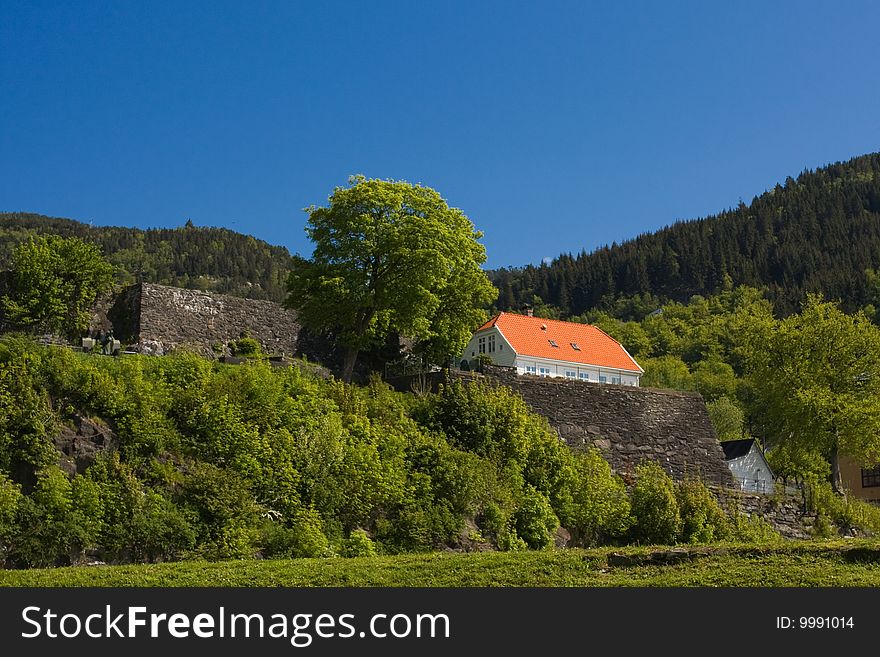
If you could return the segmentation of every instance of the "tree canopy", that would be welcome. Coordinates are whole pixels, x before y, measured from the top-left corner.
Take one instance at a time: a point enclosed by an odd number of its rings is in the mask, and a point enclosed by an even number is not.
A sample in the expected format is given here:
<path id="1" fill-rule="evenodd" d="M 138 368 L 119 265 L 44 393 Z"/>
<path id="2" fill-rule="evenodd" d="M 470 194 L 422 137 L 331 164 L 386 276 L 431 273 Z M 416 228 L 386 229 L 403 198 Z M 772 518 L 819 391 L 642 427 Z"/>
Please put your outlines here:
<path id="1" fill-rule="evenodd" d="M 98 247 L 75 238 L 66 239 L 52 235 L 30 239 L 19 245 L 12 254 L 12 273 L 8 293 L 0 300 L 6 318 L 14 325 L 24 328 L 56 332 L 73 337 L 88 328 L 91 309 L 98 296 L 109 291 L 113 285 L 113 268 L 103 257 Z"/>
<path id="2" fill-rule="evenodd" d="M 437 363 L 462 350 L 473 330 L 486 315 L 484 307 L 493 301 L 497 293 L 479 266 L 485 261 L 485 249 L 478 241 L 482 235 L 460 209 L 450 208 L 438 192 L 430 188 L 401 181 L 386 181 L 358 176 L 350 178 L 348 187 L 336 187 L 326 207 L 309 207 L 307 234 L 315 245 L 311 260 L 296 256 L 288 281 L 287 306 L 297 310 L 304 325 L 317 330 L 331 330 L 347 349 L 343 377 L 349 381 L 359 352 L 394 332 L 416 340 L 421 353 Z"/>
<path id="3" fill-rule="evenodd" d="M 880 330 L 862 313 L 848 315 L 820 297 L 811 294 L 801 313 L 781 321 L 762 339 L 756 339 L 749 360 L 750 379 L 757 403 L 763 410 L 764 432 L 769 446 L 782 447 L 789 455 L 800 452 L 820 454 L 831 463 L 833 484 L 838 491 L 841 485 L 838 458 L 843 453 L 862 463 L 880 462 Z"/>

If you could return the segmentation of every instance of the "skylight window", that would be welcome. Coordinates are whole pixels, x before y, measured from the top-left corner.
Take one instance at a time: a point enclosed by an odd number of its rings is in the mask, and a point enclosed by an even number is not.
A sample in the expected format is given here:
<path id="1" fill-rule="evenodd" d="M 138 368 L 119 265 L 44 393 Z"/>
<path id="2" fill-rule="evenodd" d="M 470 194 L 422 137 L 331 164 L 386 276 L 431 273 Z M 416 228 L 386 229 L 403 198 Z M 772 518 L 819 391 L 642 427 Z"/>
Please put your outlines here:
<path id="1" fill-rule="evenodd" d="M 576 350 L 580 351 L 580 347 L 579 346 L 576 342 L 572 342 L 570 343 L 573 349 Z"/>
<path id="2" fill-rule="evenodd" d="M 548 340 L 548 341 L 552 347 L 558 348 L 559 347 L 558 343 L 554 340 L 550 339 L 552 340 Z"/>

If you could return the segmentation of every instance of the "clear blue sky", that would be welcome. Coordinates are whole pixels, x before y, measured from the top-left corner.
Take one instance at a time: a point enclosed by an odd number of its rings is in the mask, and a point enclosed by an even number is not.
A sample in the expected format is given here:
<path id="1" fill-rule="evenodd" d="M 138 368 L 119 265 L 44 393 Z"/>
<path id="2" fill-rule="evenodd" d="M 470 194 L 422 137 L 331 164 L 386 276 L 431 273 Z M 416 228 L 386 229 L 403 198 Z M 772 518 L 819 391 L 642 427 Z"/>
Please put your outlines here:
<path id="1" fill-rule="evenodd" d="M 490 266 L 520 265 L 629 238 L 680 219 L 704 216 L 749 200 L 788 175 L 880 149 L 880 4 L 873 2 L 574 2 L 570 3 L 406 2 L 12 2 L 0 0 L 0 210 L 36 212 L 105 224 L 151 227 L 181 225 L 184 221 L 229 227 L 309 255 L 303 207 L 324 203 L 330 191 L 354 173 L 419 182 L 435 187 L 484 231 Z"/>

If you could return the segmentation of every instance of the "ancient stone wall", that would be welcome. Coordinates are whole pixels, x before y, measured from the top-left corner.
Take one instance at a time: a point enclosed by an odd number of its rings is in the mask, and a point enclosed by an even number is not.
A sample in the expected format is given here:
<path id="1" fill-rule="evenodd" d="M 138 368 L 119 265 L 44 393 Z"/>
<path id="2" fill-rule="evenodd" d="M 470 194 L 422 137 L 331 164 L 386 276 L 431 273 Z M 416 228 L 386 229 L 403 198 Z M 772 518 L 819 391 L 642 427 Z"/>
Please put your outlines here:
<path id="1" fill-rule="evenodd" d="M 712 487 L 713 492 L 729 514 L 740 513 L 750 516 L 758 516 L 765 520 L 784 537 L 790 539 L 808 539 L 812 537 L 812 530 L 816 516 L 805 512 L 802 500 L 796 496 L 781 492 L 771 496 L 716 487 Z"/>
<path id="2" fill-rule="evenodd" d="M 388 381 L 395 389 L 406 392 L 435 390 L 448 378 L 465 382 L 478 381 L 506 385 L 519 394 L 535 412 L 545 417 L 563 440 L 573 449 L 598 448 L 618 474 L 631 474 L 642 461 L 653 461 L 661 465 L 673 478 L 680 480 L 689 475 L 697 476 L 710 483 L 726 487 L 735 485 L 702 397 L 697 393 L 585 382 L 577 380 L 517 375 L 513 369 L 486 365 L 481 373 L 451 370 L 447 373 L 437 372 L 419 376 L 397 377 Z"/>
<path id="3" fill-rule="evenodd" d="M 642 461 L 656 461 L 674 478 L 679 480 L 689 475 L 698 476 L 705 481 L 726 487 L 735 486 L 702 397 L 697 393 L 583 382 L 578 380 L 517 375 L 512 369 L 484 365 L 482 374 L 452 370 L 448 374 L 436 373 L 420 376 L 398 377 L 389 381 L 398 390 L 407 392 L 421 389 L 435 391 L 447 376 L 454 380 L 469 381 L 480 380 L 505 385 L 516 391 L 535 412 L 546 417 L 562 439 L 573 449 L 598 448 L 619 474 L 631 474 Z"/>
<path id="4" fill-rule="evenodd" d="M 593 383 L 557 378 L 545 378 L 534 376 L 518 376 L 512 372 L 492 371 L 492 376 L 520 394 L 531 408 L 545 417 L 572 449 L 597 447 L 619 474 L 631 473 L 642 461 L 653 461 L 659 464 L 674 478 L 679 480 L 689 475 L 723 486 L 733 486 L 733 480 L 702 398 L 698 393 Z"/>
<path id="5" fill-rule="evenodd" d="M 268 353 L 293 355 L 297 350 L 297 342 L 300 329 L 295 313 L 269 301 L 247 299 L 225 295 L 153 284 L 141 283 L 125 289 L 116 298 L 107 315 L 116 336 L 124 343 L 143 353 L 162 354 L 179 347 L 194 349 L 206 355 L 216 354 L 215 347 L 224 345 L 246 334 L 260 342 L 264 351 Z"/>

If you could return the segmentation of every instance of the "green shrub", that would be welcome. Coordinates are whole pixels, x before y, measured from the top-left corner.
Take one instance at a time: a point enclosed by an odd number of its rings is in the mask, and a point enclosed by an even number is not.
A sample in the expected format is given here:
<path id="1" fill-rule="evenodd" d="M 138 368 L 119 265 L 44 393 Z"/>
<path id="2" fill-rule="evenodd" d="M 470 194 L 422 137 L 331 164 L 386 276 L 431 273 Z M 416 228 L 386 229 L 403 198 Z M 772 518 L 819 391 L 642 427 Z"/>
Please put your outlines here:
<path id="1" fill-rule="evenodd" d="M 636 482 L 631 495 L 632 514 L 635 522 L 632 531 L 633 539 L 644 544 L 674 544 L 681 530 L 681 520 L 674 482 L 658 464 L 651 462 L 638 465 L 635 472 Z"/>
<path id="2" fill-rule="evenodd" d="M 130 521 L 129 530 L 130 542 L 128 548 L 132 560 L 152 562 L 176 560 L 184 557 L 195 548 L 196 540 L 196 531 L 189 517 L 169 500 L 155 491 L 147 490 L 135 508 Z"/>
<path id="3" fill-rule="evenodd" d="M 680 540 L 689 543 L 706 543 L 727 538 L 730 530 L 728 520 L 715 497 L 700 479 L 689 478 L 678 483 L 676 487 L 676 494 L 681 520 Z"/>
<path id="4" fill-rule="evenodd" d="M 230 344 L 233 355 L 246 358 L 255 357 L 262 355 L 261 345 L 256 339 L 248 337 L 243 337 Z"/>
<path id="5" fill-rule="evenodd" d="M 872 504 L 859 499 L 851 495 L 847 495 L 845 499 L 843 512 L 841 518 L 841 524 L 849 528 L 856 529 L 874 534 L 880 534 L 880 508 Z"/>
<path id="6" fill-rule="evenodd" d="M 544 494 L 529 486 L 524 493 L 519 507 L 514 516 L 515 521 L 516 533 L 526 544 L 530 549 L 545 549 L 553 546 L 556 532 L 560 526 L 558 518 L 554 512 L 549 500 Z"/>
<path id="7" fill-rule="evenodd" d="M 66 475 L 56 464 L 38 471 L 36 487 L 32 494 L 21 498 L 18 508 L 17 524 L 18 530 L 12 538 L 8 557 L 15 565 L 34 567 L 70 565 L 79 561 L 85 548 L 93 546 L 100 523 L 101 501 L 95 496 L 96 490 L 90 485 L 73 485 Z M 77 508 L 74 499 L 84 502 L 84 508 Z"/>
<path id="8" fill-rule="evenodd" d="M 546 419 L 532 412 L 520 396 L 507 387 L 454 382 L 442 388 L 439 394 L 428 396 L 414 405 L 413 416 L 420 425 L 445 437 L 454 448 L 480 458 L 482 463 L 472 458 L 470 472 L 480 471 L 483 481 L 495 480 L 489 487 L 506 500 L 501 503 L 512 511 L 522 505 L 520 490 L 529 485 L 549 500 L 553 513 L 561 524 L 570 523 L 574 512 L 574 490 L 578 481 L 573 454 L 550 427 Z M 494 528 L 489 531 L 500 537 L 500 529 Z M 531 543 L 521 532 L 520 537 Z M 494 501 L 484 498 L 483 503 Z"/>
<path id="9" fill-rule="evenodd" d="M 0 472 L 0 569 L 5 565 L 7 554 L 16 529 L 16 517 L 22 496 L 20 487 L 4 474 Z"/>
<path id="10" fill-rule="evenodd" d="M 101 534 L 98 541 L 103 559 L 110 562 L 149 561 L 166 561 L 181 558 L 194 548 L 196 541 L 196 531 L 193 525 L 196 520 L 193 514 L 188 515 L 160 492 L 146 487 L 137 477 L 128 465 L 121 463 L 118 452 L 99 459 L 89 469 L 86 476 L 100 491 L 104 510 Z"/>
<path id="11" fill-rule="evenodd" d="M 774 544 L 782 542 L 783 538 L 768 521 L 758 515 L 748 515 L 735 508 L 730 519 L 730 529 L 729 538 L 734 541 L 757 544 Z"/>
<path id="12" fill-rule="evenodd" d="M 830 536 L 836 533 L 831 527 L 832 524 L 842 529 L 853 530 L 859 530 L 872 533 L 880 533 L 880 508 L 849 495 L 844 496 L 835 492 L 827 480 L 819 480 L 812 478 L 806 485 L 808 510 L 816 514 L 818 523 L 813 529 L 819 536 Z"/>
<path id="13" fill-rule="evenodd" d="M 632 524 L 631 506 L 623 480 L 612 472 L 610 465 L 597 450 L 593 449 L 576 457 L 576 468 L 577 478 L 573 493 L 572 515 L 565 527 L 570 531 L 574 543 L 583 546 L 591 546 L 601 544 L 624 537 Z"/>
<path id="14" fill-rule="evenodd" d="M 415 417 L 420 424 L 443 434 L 455 446 L 502 463 L 513 461 L 522 462 L 526 454 L 528 441 L 536 434 L 549 431 L 545 420 L 531 413 L 523 400 L 507 387 L 473 384 L 466 385 L 456 381 L 447 386 L 443 386 L 439 394 L 427 398 L 426 402 L 415 410 Z"/>
<path id="15" fill-rule="evenodd" d="M 330 545 L 323 529 L 323 523 L 319 514 L 311 509 L 302 509 L 289 525 L 278 522 L 268 522 L 261 529 L 261 543 L 263 547 L 263 555 L 270 557 L 278 557 L 293 558 L 326 556 L 330 550 Z"/>
<path id="16" fill-rule="evenodd" d="M 5 338 L 0 343 L 0 471 L 13 472 L 25 472 L 30 477 L 34 472 L 55 462 L 57 454 L 50 438 L 56 423 L 48 396 L 41 381 L 41 360 L 38 355 L 27 351 L 27 342 Z"/>
<path id="17" fill-rule="evenodd" d="M 233 471 L 205 463 L 196 463 L 191 465 L 182 486 L 181 502 L 197 519 L 197 544 L 200 555 L 208 559 L 220 559 L 253 557 L 255 536 L 253 531 L 259 518 L 259 509 L 245 481 Z"/>
<path id="18" fill-rule="evenodd" d="M 453 511 L 447 502 L 430 503 L 425 501 L 415 502 L 402 507 L 376 522 L 376 537 L 389 553 L 425 551 L 457 543 L 464 524 L 464 519 Z"/>
<path id="19" fill-rule="evenodd" d="M 20 486 L 14 482 L 5 474 L 0 471 L 0 540 L 11 529 L 14 524 L 18 506 L 22 494 Z"/>
<path id="20" fill-rule="evenodd" d="M 377 552 L 375 544 L 365 530 L 361 529 L 356 529 L 350 533 L 349 537 L 343 540 L 340 552 L 342 556 L 347 558 L 371 556 L 375 556 Z"/>
<path id="21" fill-rule="evenodd" d="M 811 530 L 812 536 L 816 538 L 831 538 L 837 536 L 837 530 L 828 516 L 823 513 L 818 513 L 815 518 Z"/>
<path id="22" fill-rule="evenodd" d="M 525 541 L 517 535 L 516 530 L 512 528 L 506 528 L 498 535 L 497 542 L 498 549 L 502 551 L 517 552 L 529 549 L 529 547 Z"/>

